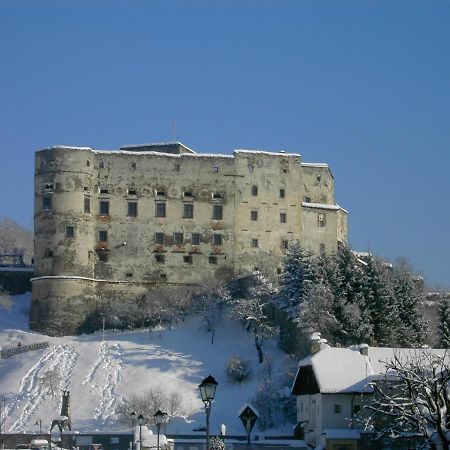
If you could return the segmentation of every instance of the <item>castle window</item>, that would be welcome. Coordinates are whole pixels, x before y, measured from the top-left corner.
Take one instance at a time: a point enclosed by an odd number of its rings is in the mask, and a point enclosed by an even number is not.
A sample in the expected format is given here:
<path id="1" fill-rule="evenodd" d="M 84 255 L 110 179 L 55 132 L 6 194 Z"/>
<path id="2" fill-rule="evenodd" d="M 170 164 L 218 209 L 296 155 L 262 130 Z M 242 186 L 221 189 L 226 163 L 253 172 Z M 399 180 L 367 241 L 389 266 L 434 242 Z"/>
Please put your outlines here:
<path id="1" fill-rule="evenodd" d="M 107 242 L 108 240 L 108 232 L 105 230 L 99 230 L 98 233 L 98 242 Z"/>
<path id="2" fill-rule="evenodd" d="M 102 169 L 104 168 L 104 163 L 105 162 L 101 161 L 99 163 L 99 168 Z"/>
<path id="3" fill-rule="evenodd" d="M 165 273 L 161 273 L 160 276 L 160 278 L 165 279 L 167 278 L 167 275 Z"/>
<path id="4" fill-rule="evenodd" d="M 108 194 L 109 192 L 107 188 L 104 188 L 100 189 L 100 194 Z"/>
<path id="5" fill-rule="evenodd" d="M 162 190 L 158 190 L 160 191 L 156 191 L 156 195 L 159 196 L 165 196 L 166 194 L 166 192 Z"/>
<path id="6" fill-rule="evenodd" d="M 208 259 L 210 264 L 217 264 L 217 257 L 215 256 L 209 256 L 209 258 Z"/>
<path id="7" fill-rule="evenodd" d="M 257 196 L 258 194 L 258 186 L 254 185 L 251 188 L 251 192 L 252 196 Z"/>
<path id="8" fill-rule="evenodd" d="M 89 196 L 85 195 L 84 198 L 84 213 L 89 214 L 91 213 L 91 198 Z"/>
<path id="9" fill-rule="evenodd" d="M 73 238 L 74 236 L 74 226 L 66 226 L 65 231 L 65 236 L 69 238 Z"/>
<path id="10" fill-rule="evenodd" d="M 164 233 L 160 232 L 156 232 L 154 235 L 154 243 L 157 244 L 164 244 Z"/>
<path id="11" fill-rule="evenodd" d="M 174 235 L 174 244 L 177 245 L 182 245 L 183 243 L 183 233 L 177 232 L 175 232 Z"/>
<path id="12" fill-rule="evenodd" d="M 53 190 L 53 183 L 44 183 L 43 186 L 43 190 L 48 192 L 52 192 Z"/>
<path id="13" fill-rule="evenodd" d="M 109 201 L 107 200 L 100 200 L 99 205 L 99 214 L 102 215 L 109 215 Z"/>
<path id="14" fill-rule="evenodd" d="M 128 189 L 128 195 L 133 196 L 137 195 L 137 191 L 134 189 Z"/>
<path id="15" fill-rule="evenodd" d="M 222 245 L 223 241 L 223 237 L 222 234 L 213 234 L 212 237 L 212 245 L 217 246 L 218 246 Z"/>
<path id="16" fill-rule="evenodd" d="M 155 207 L 155 216 L 158 217 L 163 218 L 161 217 L 166 217 L 166 203 L 164 202 L 156 202 Z"/>
<path id="17" fill-rule="evenodd" d="M 185 191 L 183 194 L 184 197 L 192 198 L 193 196 L 192 192 L 188 191 Z"/>
<path id="18" fill-rule="evenodd" d="M 219 167 L 217 166 L 213 166 L 213 171 L 214 173 L 218 173 L 219 171 Z"/>
<path id="19" fill-rule="evenodd" d="M 86 186 L 84 186 L 83 189 L 84 191 L 88 191 L 90 189 Z"/>
<path id="20" fill-rule="evenodd" d="M 193 263 L 193 259 L 192 255 L 184 255 L 183 257 L 183 261 L 186 263 L 191 264 Z"/>
<path id="21" fill-rule="evenodd" d="M 256 211 L 251 211 L 250 213 L 250 217 L 251 221 L 257 221 L 258 219 L 258 212 Z"/>
<path id="22" fill-rule="evenodd" d="M 129 272 L 127 272 L 126 275 L 126 277 L 130 278 L 133 277 L 133 273 Z"/>
<path id="23" fill-rule="evenodd" d="M 191 203 L 184 203 L 183 206 L 183 218 L 190 219 L 194 218 L 193 217 L 194 205 Z"/>
<path id="24" fill-rule="evenodd" d="M 212 219 L 215 220 L 222 220 L 223 218 L 223 206 L 221 205 L 213 205 L 212 215 Z"/>
<path id="25" fill-rule="evenodd" d="M 50 195 L 46 195 L 42 197 L 42 210 L 45 211 L 51 211 L 52 209 L 52 196 Z"/>
<path id="26" fill-rule="evenodd" d="M 282 269 L 279 267 L 277 267 L 276 271 L 277 275 L 280 275 L 282 273 Z"/>
<path id="27" fill-rule="evenodd" d="M 216 192 L 212 194 L 212 197 L 215 199 L 221 199 L 222 197 L 221 193 L 218 193 Z"/>
<path id="28" fill-rule="evenodd" d="M 135 201 L 131 201 L 133 202 L 128 202 L 128 207 L 127 216 L 130 217 L 137 217 L 138 215 L 138 203 Z"/>
<path id="29" fill-rule="evenodd" d="M 285 198 L 285 189 L 281 188 L 279 191 L 279 197 L 281 198 Z"/>
<path id="30" fill-rule="evenodd" d="M 307 203 L 311 203 L 311 198 L 307 196 L 304 197 L 304 202 Z"/>
<path id="31" fill-rule="evenodd" d="M 248 166 L 249 172 L 253 172 L 254 170 L 254 165 L 252 164 L 248 164 Z"/>
<path id="32" fill-rule="evenodd" d="M 54 254 L 53 251 L 52 251 L 48 249 L 46 249 L 44 253 L 44 257 L 53 257 Z"/>
<path id="33" fill-rule="evenodd" d="M 281 249 L 283 250 L 287 250 L 288 248 L 288 241 L 286 240 L 281 240 Z"/>
<path id="34" fill-rule="evenodd" d="M 326 215 L 323 213 L 318 213 L 318 218 L 317 216 L 318 223 L 318 227 L 325 227 L 326 225 Z"/>
<path id="35" fill-rule="evenodd" d="M 194 245 L 199 245 L 200 243 L 200 234 L 198 233 L 192 233 L 191 236 L 191 244 Z"/>
<path id="36" fill-rule="evenodd" d="M 136 169 L 137 165 L 136 166 L 136 162 L 132 162 L 131 165 L 131 169 Z"/>
<path id="37" fill-rule="evenodd" d="M 252 248 L 256 248 L 259 247 L 259 240 L 257 239 L 251 239 L 251 246 Z"/>
<path id="38" fill-rule="evenodd" d="M 286 223 L 287 221 L 287 214 L 285 213 L 280 213 L 280 222 L 282 223 Z"/>
<path id="39" fill-rule="evenodd" d="M 165 263 L 165 255 L 163 254 L 157 253 L 159 254 L 155 254 L 155 261 L 159 263 Z"/>
<path id="40" fill-rule="evenodd" d="M 86 166 L 89 167 L 90 167 L 90 162 L 88 159 L 86 162 Z"/>

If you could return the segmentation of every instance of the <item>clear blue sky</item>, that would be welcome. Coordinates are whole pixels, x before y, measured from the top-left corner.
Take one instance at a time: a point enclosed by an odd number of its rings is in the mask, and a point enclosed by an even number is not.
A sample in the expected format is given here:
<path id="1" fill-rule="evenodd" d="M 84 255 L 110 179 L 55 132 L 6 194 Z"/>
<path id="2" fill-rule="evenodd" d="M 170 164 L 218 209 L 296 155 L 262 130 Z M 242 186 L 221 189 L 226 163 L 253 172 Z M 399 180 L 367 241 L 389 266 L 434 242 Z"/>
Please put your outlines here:
<path id="1" fill-rule="evenodd" d="M 450 285 L 450 1 L 380 0 L 165 1 L 0 0 L 0 213 L 31 228 L 33 219 L 33 176 L 34 150 L 57 144 L 78 145 L 111 150 L 125 144 L 171 140 L 171 122 L 176 119 L 177 139 L 199 152 L 231 152 L 234 148 L 282 149 L 301 153 L 305 162 L 329 162 L 335 175 L 337 201 L 349 211 L 350 242 L 356 250 L 370 250 L 386 258 L 407 257 L 430 284 Z"/>

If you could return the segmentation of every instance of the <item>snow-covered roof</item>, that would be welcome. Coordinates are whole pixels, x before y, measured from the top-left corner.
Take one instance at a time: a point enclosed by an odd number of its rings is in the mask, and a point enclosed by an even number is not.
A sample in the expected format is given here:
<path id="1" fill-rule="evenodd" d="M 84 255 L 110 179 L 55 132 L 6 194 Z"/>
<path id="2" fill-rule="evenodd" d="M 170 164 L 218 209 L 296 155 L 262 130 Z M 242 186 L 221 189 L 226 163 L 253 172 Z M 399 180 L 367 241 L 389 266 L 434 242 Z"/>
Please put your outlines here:
<path id="1" fill-rule="evenodd" d="M 348 211 L 336 204 L 328 204 L 316 203 L 302 202 L 302 206 L 304 207 L 316 209 L 333 210 L 340 210 L 346 213 L 348 213 Z"/>
<path id="2" fill-rule="evenodd" d="M 260 154 L 272 156 L 277 156 L 300 157 L 301 155 L 296 153 L 276 152 L 272 152 L 259 150 L 243 149 L 237 149 L 232 153 L 236 154 L 243 153 Z"/>
<path id="3" fill-rule="evenodd" d="M 386 362 L 390 362 L 396 356 L 403 360 L 416 357 L 423 352 L 429 352 L 441 356 L 446 354 L 446 349 L 415 349 L 407 348 L 367 347 L 368 356 L 361 354 L 357 345 L 349 348 L 342 348 L 326 347 L 300 361 L 294 387 L 297 383 L 301 368 L 309 366 L 312 368 L 321 393 L 356 393 L 371 392 L 372 390 L 368 383 L 386 373 Z"/>
<path id="4" fill-rule="evenodd" d="M 324 163 L 311 163 L 303 162 L 302 161 L 301 166 L 306 167 L 323 168 L 329 168 L 328 164 Z"/>

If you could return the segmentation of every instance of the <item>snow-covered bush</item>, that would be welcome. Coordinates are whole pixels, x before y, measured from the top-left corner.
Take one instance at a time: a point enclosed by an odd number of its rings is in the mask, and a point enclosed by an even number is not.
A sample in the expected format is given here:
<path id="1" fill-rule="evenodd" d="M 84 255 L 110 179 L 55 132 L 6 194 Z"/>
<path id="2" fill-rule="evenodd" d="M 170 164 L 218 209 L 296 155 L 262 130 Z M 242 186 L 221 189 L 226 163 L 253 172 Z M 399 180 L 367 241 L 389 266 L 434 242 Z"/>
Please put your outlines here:
<path id="1" fill-rule="evenodd" d="M 241 357 L 231 356 L 226 365 L 226 373 L 229 380 L 234 383 L 240 383 L 245 380 L 249 378 L 251 374 L 250 360 Z"/>

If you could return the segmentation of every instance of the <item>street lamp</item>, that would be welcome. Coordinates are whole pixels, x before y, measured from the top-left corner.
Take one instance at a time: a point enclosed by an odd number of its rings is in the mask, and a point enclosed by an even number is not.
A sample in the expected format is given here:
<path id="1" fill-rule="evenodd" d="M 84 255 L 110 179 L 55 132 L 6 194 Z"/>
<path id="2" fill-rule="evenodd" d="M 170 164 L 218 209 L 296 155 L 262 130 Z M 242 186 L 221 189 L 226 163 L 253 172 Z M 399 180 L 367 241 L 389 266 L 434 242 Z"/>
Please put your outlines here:
<path id="1" fill-rule="evenodd" d="M 204 379 L 199 386 L 201 397 L 205 407 L 206 419 L 206 450 L 209 450 L 209 419 L 211 407 L 211 404 L 214 399 L 216 388 L 218 384 L 216 380 L 210 375 Z"/>
<path id="2" fill-rule="evenodd" d="M 135 428 L 136 416 L 137 416 L 136 412 L 133 411 L 130 415 L 131 420 L 132 424 L 132 436 L 131 449 L 134 450 L 134 436 Z"/>
<path id="3" fill-rule="evenodd" d="M 36 423 L 34 424 L 39 425 L 39 434 L 42 434 L 42 420 L 39 418 L 36 422 Z"/>
<path id="4" fill-rule="evenodd" d="M 142 450 L 142 426 L 146 423 L 146 419 L 145 418 L 142 414 L 138 416 L 137 420 L 139 427 L 140 432 L 139 437 L 139 450 Z"/>
<path id="5" fill-rule="evenodd" d="M 167 414 L 168 413 L 163 412 L 160 410 L 159 410 L 153 415 L 157 429 L 157 450 L 159 450 L 159 446 L 160 432 L 161 424 L 166 420 Z"/>

